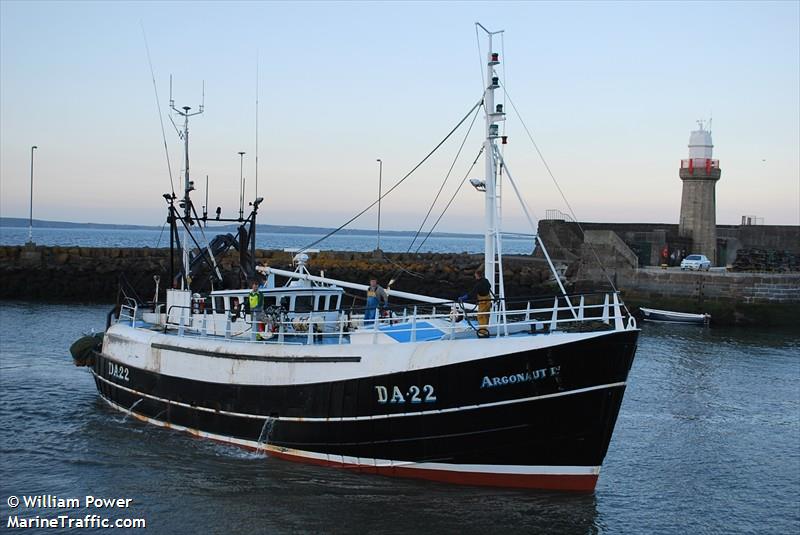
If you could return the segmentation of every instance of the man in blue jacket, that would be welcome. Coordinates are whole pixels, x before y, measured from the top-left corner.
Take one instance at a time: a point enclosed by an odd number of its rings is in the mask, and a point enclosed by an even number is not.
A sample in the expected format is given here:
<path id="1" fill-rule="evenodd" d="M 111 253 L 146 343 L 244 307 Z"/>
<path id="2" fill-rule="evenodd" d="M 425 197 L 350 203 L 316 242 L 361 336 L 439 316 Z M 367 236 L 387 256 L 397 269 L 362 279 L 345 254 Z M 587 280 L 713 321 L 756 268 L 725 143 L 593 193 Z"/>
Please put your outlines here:
<path id="1" fill-rule="evenodd" d="M 377 310 L 382 299 L 384 306 L 388 305 L 388 293 L 380 286 L 379 286 L 375 277 L 370 277 L 370 284 L 367 290 L 367 297 L 364 318 L 364 327 L 372 326 L 375 318 Z"/>

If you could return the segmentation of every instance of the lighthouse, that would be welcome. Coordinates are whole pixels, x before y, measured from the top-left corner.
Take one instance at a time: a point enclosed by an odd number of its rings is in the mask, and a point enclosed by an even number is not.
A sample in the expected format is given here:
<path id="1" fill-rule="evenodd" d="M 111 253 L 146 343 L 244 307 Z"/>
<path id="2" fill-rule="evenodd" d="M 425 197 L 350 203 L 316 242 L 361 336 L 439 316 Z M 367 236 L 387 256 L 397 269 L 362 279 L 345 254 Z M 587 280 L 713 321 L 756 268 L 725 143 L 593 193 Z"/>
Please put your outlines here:
<path id="1" fill-rule="evenodd" d="M 703 121 L 698 121 L 699 129 L 691 132 L 689 142 L 689 158 L 682 160 L 679 175 L 683 183 L 679 227 L 679 236 L 691 238 L 693 245 L 691 253 L 705 254 L 711 261 L 713 266 L 717 264 L 717 248 L 715 186 L 721 175 L 721 171 L 718 160 L 712 158 L 713 146 L 710 128 L 706 129 Z"/>

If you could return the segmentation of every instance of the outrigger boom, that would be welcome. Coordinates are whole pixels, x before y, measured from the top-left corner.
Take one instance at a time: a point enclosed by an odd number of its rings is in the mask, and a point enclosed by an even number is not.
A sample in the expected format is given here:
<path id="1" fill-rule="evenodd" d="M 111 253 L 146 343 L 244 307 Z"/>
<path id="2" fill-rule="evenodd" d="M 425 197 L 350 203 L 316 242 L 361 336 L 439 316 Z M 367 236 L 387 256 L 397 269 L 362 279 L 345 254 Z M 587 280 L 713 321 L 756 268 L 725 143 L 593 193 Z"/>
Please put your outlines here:
<path id="1" fill-rule="evenodd" d="M 308 273 L 288 271 L 269 267 L 257 266 L 255 270 L 267 276 L 271 274 L 287 277 L 289 278 L 339 286 L 361 291 L 366 291 L 370 286 L 330 278 L 312 275 Z M 387 289 L 387 295 L 406 299 L 433 304 L 451 304 L 455 301 L 451 299 L 437 298 L 413 293 Z M 467 303 L 463 303 L 464 308 L 468 310 L 474 310 L 475 306 Z"/>

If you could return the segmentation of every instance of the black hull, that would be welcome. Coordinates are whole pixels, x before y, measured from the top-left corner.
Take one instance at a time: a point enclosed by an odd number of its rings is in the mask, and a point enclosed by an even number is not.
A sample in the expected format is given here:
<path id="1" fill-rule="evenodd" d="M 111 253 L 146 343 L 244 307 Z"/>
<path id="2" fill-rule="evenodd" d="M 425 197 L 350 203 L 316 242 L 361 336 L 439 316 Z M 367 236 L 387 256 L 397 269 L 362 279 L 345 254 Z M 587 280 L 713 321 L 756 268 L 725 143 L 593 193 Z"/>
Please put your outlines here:
<path id="1" fill-rule="evenodd" d="M 124 377 L 119 377 L 119 364 L 98 353 L 93 369 L 99 392 L 113 405 L 150 422 L 187 430 L 210 438 L 253 448 L 264 448 L 272 454 L 315 463 L 348 466 L 370 472 L 476 484 L 584 490 L 593 489 L 613 431 L 634 356 L 638 331 L 618 331 L 595 338 L 534 350 L 425 369 L 339 381 L 296 385 L 250 386 L 193 381 L 128 367 Z"/>

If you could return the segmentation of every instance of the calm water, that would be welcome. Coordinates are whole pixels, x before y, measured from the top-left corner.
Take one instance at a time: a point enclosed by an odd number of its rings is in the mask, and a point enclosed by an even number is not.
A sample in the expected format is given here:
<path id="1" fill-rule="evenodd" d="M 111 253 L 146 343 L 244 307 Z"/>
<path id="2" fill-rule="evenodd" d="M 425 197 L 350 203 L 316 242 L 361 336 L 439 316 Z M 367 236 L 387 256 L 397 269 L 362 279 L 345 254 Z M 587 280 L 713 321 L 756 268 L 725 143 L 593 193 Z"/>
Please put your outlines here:
<path id="1" fill-rule="evenodd" d="M 112 247 L 169 247 L 169 228 L 162 232 L 158 230 L 57 229 L 45 228 L 35 228 L 33 234 L 33 241 L 39 245 L 63 246 Z M 484 244 L 483 237 L 431 237 L 422 245 L 420 252 L 467 253 L 483 253 Z M 337 234 L 314 246 L 316 249 L 343 251 L 371 251 L 375 249 L 377 242 L 374 235 L 341 235 Z M 307 246 L 323 236 L 310 234 L 271 234 L 261 233 L 256 236 L 256 248 L 265 249 L 301 248 Z M 28 228 L 0 227 L 0 245 L 21 245 L 28 241 Z M 412 236 L 385 236 L 381 236 L 381 249 L 386 252 L 406 252 L 411 244 Z M 505 238 L 503 244 L 505 254 L 531 254 L 533 246 L 532 238 Z M 416 250 L 424 236 L 424 233 L 413 245 L 412 252 Z M 217 232 L 209 230 L 206 238 L 211 240 Z"/>
<path id="2" fill-rule="evenodd" d="M 0 525 L 6 528 L 9 495 L 52 494 L 64 497 L 100 496 L 133 498 L 129 511 L 104 513 L 111 517 L 145 517 L 150 533 L 635 533 L 799 533 L 800 521 L 800 333 L 668 326 L 645 326 L 618 423 L 596 492 L 590 495 L 484 489 L 353 474 L 339 470 L 300 465 L 217 445 L 127 419 L 100 401 L 88 370 L 73 367 L 67 346 L 84 330 L 102 328 L 107 307 L 0 302 Z M 34 509 L 26 514 L 47 514 L 46 510 Z M 97 512 L 79 509 L 80 516 Z"/>

